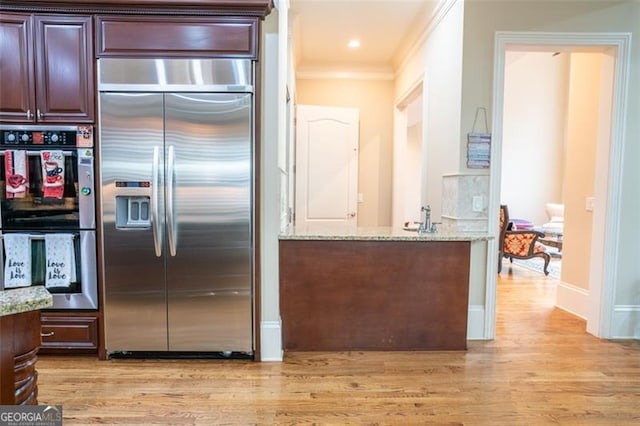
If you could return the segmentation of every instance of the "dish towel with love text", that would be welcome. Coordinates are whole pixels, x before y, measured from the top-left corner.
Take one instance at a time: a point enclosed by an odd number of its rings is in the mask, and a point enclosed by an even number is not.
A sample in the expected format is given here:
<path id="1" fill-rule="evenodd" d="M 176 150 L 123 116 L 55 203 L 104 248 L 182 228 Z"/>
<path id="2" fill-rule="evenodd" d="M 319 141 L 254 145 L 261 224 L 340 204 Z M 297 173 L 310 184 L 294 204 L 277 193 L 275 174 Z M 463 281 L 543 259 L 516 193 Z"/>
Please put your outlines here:
<path id="1" fill-rule="evenodd" d="M 32 278 L 31 271 L 31 242 L 29 234 L 10 233 L 3 235 L 4 245 L 6 256 L 4 274 L 4 284 L 5 288 L 10 288 L 30 286 Z"/>
<path id="2" fill-rule="evenodd" d="M 45 288 L 58 287 L 69 287 L 72 283 L 76 281 L 76 266 L 74 246 L 73 242 L 74 236 L 71 234 L 45 234 L 45 247 L 46 269 Z"/>

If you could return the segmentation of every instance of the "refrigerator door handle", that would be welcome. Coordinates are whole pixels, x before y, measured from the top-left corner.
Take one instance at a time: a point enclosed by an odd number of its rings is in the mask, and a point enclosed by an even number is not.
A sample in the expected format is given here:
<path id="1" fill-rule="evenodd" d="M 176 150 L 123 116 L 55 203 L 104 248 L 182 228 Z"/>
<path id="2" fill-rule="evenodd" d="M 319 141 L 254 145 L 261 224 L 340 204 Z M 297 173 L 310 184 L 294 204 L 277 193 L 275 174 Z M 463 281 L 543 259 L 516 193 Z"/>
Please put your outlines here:
<path id="1" fill-rule="evenodd" d="M 167 220 L 168 232 L 169 252 L 172 257 L 176 256 L 177 250 L 176 243 L 174 205 L 174 182 L 175 178 L 174 174 L 175 154 L 174 146 L 170 144 L 168 153 L 167 186 L 167 195 L 166 199 L 167 207 Z"/>
<path id="2" fill-rule="evenodd" d="M 155 255 L 160 258 L 162 254 L 162 249 L 161 240 L 162 240 L 160 223 L 159 220 L 159 170 L 158 172 L 159 164 L 159 147 L 153 147 L 152 180 L 151 212 L 152 225 Z"/>

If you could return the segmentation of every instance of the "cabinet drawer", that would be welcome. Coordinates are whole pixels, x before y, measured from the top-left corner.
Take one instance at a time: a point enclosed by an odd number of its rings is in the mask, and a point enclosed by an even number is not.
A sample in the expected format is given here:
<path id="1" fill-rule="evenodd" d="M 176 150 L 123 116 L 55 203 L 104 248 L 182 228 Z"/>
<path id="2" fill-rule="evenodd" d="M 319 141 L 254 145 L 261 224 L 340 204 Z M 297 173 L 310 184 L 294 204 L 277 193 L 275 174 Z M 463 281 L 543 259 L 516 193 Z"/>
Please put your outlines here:
<path id="1" fill-rule="evenodd" d="M 97 57 L 125 57 L 129 56 L 142 57 L 210 57 L 257 58 L 257 18 L 200 18 L 184 17 L 179 20 L 159 17 L 110 17 L 97 17 Z"/>
<path id="2" fill-rule="evenodd" d="M 50 316 L 43 312 L 41 319 L 41 331 L 42 339 L 41 352 L 45 353 L 64 352 L 68 351 L 85 353 L 97 351 L 98 343 L 98 321 L 97 317 L 83 316 L 68 317 L 62 316 Z"/>

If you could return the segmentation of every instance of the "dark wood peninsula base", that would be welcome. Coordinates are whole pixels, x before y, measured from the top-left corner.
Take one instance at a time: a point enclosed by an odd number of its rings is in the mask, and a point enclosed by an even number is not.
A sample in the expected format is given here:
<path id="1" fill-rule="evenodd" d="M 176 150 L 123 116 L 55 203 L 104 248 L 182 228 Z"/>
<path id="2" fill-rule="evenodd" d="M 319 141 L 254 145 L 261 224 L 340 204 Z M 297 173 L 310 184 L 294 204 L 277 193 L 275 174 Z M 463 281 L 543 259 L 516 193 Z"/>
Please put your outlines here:
<path id="1" fill-rule="evenodd" d="M 37 353 L 40 346 L 40 312 L 36 310 L 4 316 L 0 316 L 0 405 L 37 405 L 37 373 L 36 369 Z"/>
<path id="2" fill-rule="evenodd" d="M 284 351 L 395 350 L 466 350 L 469 283 L 470 253 L 470 241 L 383 241 L 281 240 L 279 244 L 280 252 L 280 303 Z"/>
<path id="3" fill-rule="evenodd" d="M 41 344 L 40 310 L 52 306 L 53 302 L 51 294 L 41 286 L 28 287 L 5 290 L 0 290 L 0 405 L 21 405 L 25 404 L 36 405 L 38 396 L 36 363 L 38 350 Z"/>

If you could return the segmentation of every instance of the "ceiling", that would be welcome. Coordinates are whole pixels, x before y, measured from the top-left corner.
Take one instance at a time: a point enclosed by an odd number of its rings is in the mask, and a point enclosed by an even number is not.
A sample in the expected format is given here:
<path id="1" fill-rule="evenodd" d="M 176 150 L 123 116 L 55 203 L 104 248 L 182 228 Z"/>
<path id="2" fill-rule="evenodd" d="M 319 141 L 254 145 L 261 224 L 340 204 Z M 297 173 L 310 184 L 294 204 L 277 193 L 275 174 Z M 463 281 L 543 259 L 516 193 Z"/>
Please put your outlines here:
<path id="1" fill-rule="evenodd" d="M 290 0 L 290 18 L 297 69 L 307 71 L 330 70 L 337 71 L 361 70 L 390 72 L 394 71 L 397 53 L 407 46 L 418 26 L 424 26 L 425 14 L 436 6 L 437 0 Z M 348 41 L 354 38 L 360 39 L 361 45 L 357 50 L 347 47 Z"/>

